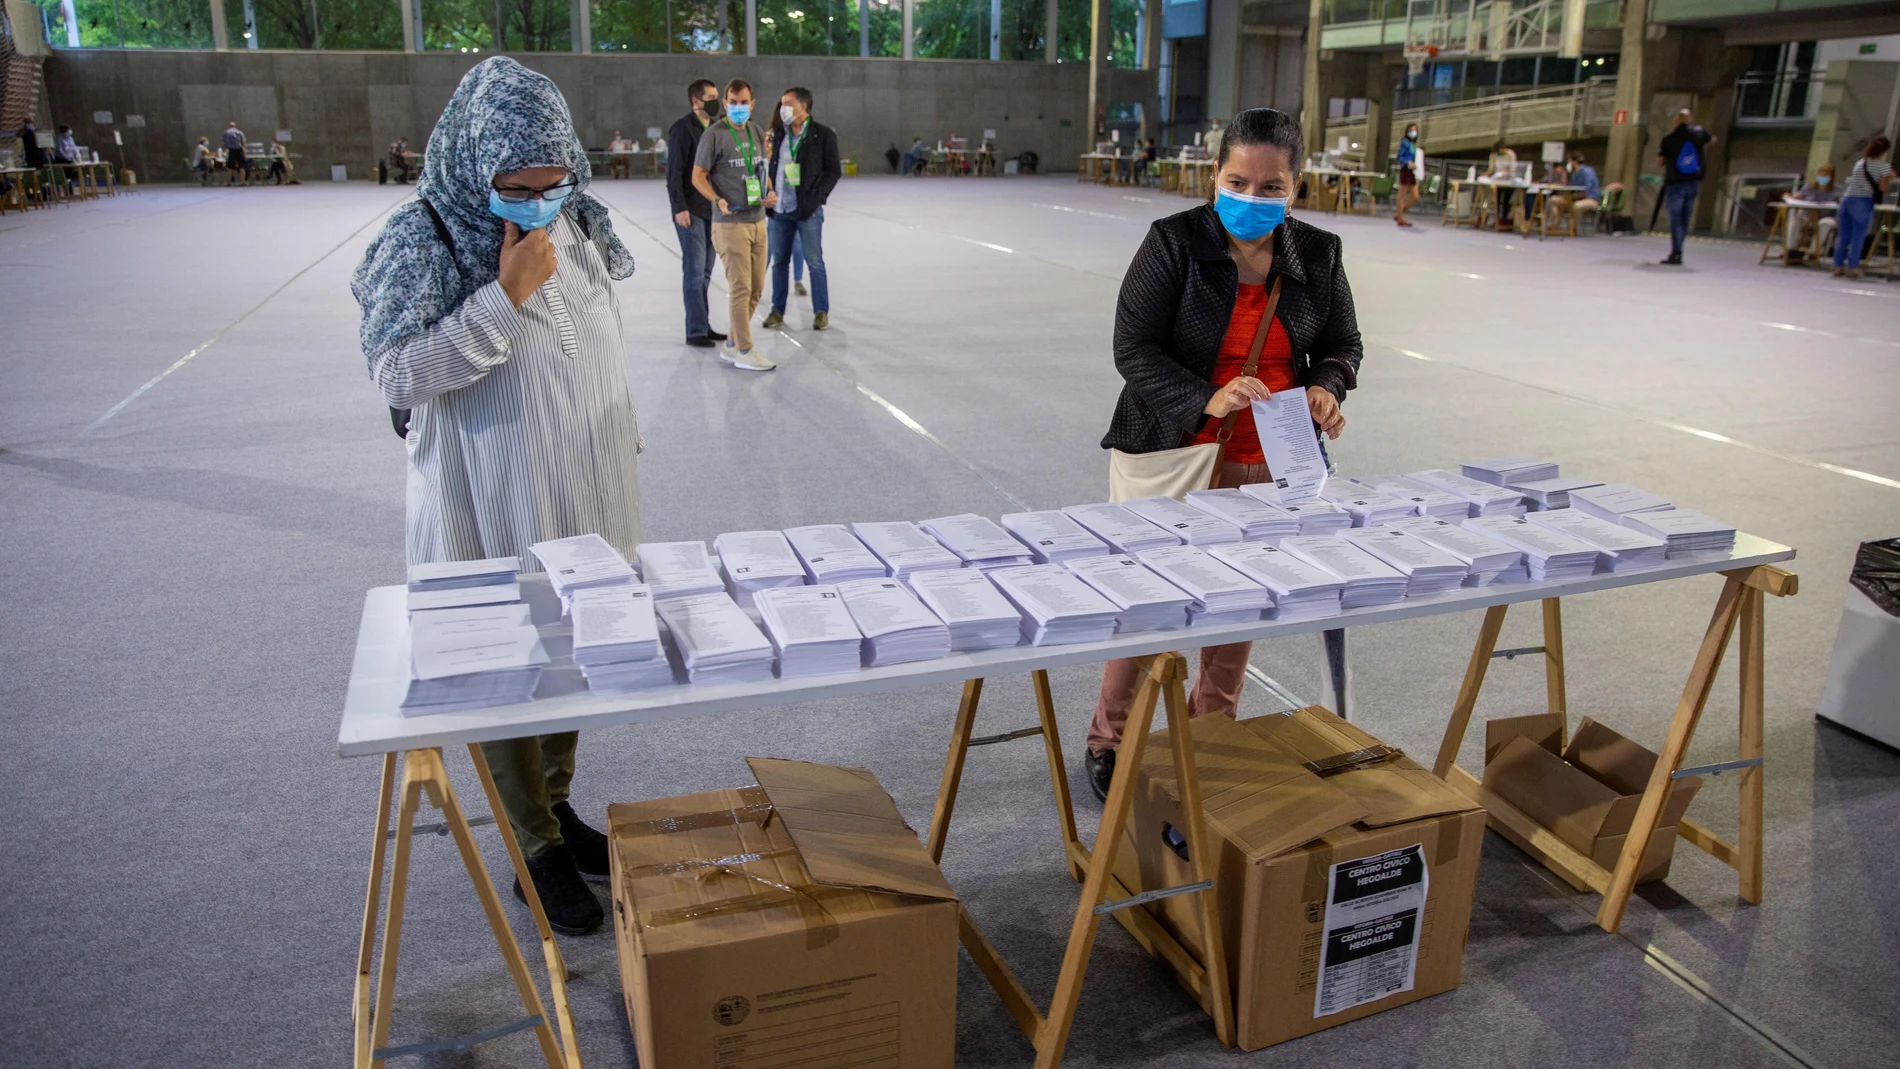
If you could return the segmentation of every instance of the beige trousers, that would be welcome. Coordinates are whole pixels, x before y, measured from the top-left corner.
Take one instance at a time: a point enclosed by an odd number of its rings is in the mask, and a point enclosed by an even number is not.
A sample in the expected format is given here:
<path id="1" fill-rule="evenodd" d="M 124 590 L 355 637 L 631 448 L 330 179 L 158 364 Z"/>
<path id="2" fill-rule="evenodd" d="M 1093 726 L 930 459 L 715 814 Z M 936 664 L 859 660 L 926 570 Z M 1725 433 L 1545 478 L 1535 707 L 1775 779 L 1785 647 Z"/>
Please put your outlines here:
<path id="1" fill-rule="evenodd" d="M 712 243 L 724 267 L 729 294 L 730 338 L 741 352 L 750 350 L 753 344 L 751 319 L 761 301 L 768 274 L 767 268 L 768 248 L 766 220 L 761 219 L 755 222 L 737 223 L 715 222 L 711 224 Z"/>

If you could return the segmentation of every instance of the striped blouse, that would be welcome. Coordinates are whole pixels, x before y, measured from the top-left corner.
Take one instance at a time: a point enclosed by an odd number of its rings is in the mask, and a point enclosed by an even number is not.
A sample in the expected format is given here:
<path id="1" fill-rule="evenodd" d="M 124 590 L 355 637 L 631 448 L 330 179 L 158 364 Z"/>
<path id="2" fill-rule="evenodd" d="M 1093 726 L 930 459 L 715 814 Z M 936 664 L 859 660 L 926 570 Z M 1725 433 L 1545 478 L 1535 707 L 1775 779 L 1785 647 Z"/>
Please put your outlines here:
<path id="1" fill-rule="evenodd" d="M 619 304 L 600 253 L 564 215 L 550 229 L 558 263 L 554 275 L 517 310 L 497 281 L 487 283 L 431 328 L 387 350 L 370 368 L 373 379 L 390 406 L 413 408 L 408 439 L 407 557 L 410 564 L 516 555 L 533 571 L 528 547 L 536 541 L 594 532 L 631 557 L 640 537 L 637 461 L 641 438 L 629 389 Z"/>
<path id="2" fill-rule="evenodd" d="M 1894 172 L 1892 166 L 1884 160 L 1863 158 L 1852 167 L 1842 192 L 1842 198 L 1857 198 L 1878 199 L 1879 191 L 1876 183 Z"/>

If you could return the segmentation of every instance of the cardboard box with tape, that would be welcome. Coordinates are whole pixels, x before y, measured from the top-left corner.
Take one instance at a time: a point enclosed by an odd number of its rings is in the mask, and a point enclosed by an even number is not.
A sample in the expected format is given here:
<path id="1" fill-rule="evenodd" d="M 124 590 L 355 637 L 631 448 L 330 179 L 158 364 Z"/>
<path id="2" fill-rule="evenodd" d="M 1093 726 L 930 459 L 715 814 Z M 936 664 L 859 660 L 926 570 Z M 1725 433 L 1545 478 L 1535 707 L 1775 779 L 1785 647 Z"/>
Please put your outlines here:
<path id="1" fill-rule="evenodd" d="M 954 1064 L 959 900 L 870 771 L 782 760 L 747 759 L 758 786 L 609 806 L 614 916 L 625 998 L 642 1066 L 753 1069 L 793 1064 L 810 1069 L 949 1069 Z"/>
<path id="2" fill-rule="evenodd" d="M 1208 831 L 1221 848 L 1216 886 L 1241 1047 L 1253 1051 L 1451 989 L 1459 984 L 1484 828 L 1483 810 L 1396 750 L 1320 707 L 1234 722 L 1215 715 L 1196 719 L 1192 727 Z M 1192 884 L 1167 736 L 1162 731 L 1148 741 L 1131 827 L 1141 889 Z M 1193 895 L 1183 894 L 1144 907 L 1191 952 L 1204 961 Z"/>
<path id="3" fill-rule="evenodd" d="M 1566 746 L 1564 742 L 1565 716 L 1549 713 L 1488 721 L 1486 728 L 1484 788 L 1515 807 L 1605 869 L 1614 869 L 1658 756 L 1604 725 L 1584 717 Z M 1638 883 L 1662 880 L 1670 869 L 1679 821 L 1702 783 L 1700 777 L 1690 776 L 1675 780 L 1639 869 Z M 1515 840 L 1508 827 L 1499 831 Z"/>

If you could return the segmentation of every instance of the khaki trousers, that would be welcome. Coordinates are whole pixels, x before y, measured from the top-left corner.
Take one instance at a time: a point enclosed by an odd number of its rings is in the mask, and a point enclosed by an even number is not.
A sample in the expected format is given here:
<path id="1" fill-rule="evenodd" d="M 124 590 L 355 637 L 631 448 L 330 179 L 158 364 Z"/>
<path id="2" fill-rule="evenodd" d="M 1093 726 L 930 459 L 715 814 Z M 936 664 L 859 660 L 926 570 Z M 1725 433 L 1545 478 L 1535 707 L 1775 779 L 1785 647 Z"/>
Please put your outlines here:
<path id="1" fill-rule="evenodd" d="M 751 319 L 761 301 L 767 279 L 768 243 L 766 221 L 761 219 L 753 222 L 734 223 L 714 222 L 711 227 L 713 245 L 724 267 L 729 294 L 730 338 L 741 352 L 753 347 Z"/>
<path id="2" fill-rule="evenodd" d="M 567 799 L 574 771 L 578 732 L 567 732 L 558 734 L 482 743 L 483 753 L 524 856 L 533 857 L 564 841 L 552 808 Z"/>

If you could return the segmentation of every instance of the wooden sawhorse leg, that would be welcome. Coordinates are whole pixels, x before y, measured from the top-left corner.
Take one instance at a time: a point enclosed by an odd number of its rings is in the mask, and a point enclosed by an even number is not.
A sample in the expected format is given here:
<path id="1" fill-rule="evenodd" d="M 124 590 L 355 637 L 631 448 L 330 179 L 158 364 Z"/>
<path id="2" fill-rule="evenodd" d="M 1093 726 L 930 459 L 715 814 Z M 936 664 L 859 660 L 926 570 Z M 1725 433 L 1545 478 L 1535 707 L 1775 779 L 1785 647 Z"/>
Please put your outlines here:
<path id="1" fill-rule="evenodd" d="M 1049 1011 L 1044 1015 L 966 910 L 960 918 L 961 941 L 1036 1050 L 1036 1069 L 1052 1069 L 1061 1062 L 1101 918 L 1112 913 L 1143 945 L 1172 964 L 1215 1021 L 1217 1036 L 1226 1047 L 1235 1045 L 1235 1021 L 1224 953 L 1213 951 L 1203 964 L 1137 904 L 1173 894 L 1199 894 L 1203 947 L 1222 947 L 1217 903 L 1213 891 L 1217 855 L 1204 823 L 1185 692 L 1186 660 L 1176 652 L 1147 658 L 1124 733 L 1093 851 L 1082 847 L 1076 836 L 1046 673 L 1033 673 L 1042 725 L 980 740 L 969 737 L 983 681 L 967 681 L 953 735 L 928 846 L 940 858 L 968 746 L 1043 733 L 1064 829 L 1069 870 L 1083 885 Z M 1176 778 L 1181 787 L 1190 855 L 1194 860 L 1196 883 L 1135 897 L 1112 873 L 1132 807 L 1135 785 L 1157 703 L 1165 703 Z M 1122 897 L 1108 901 L 1111 891 Z"/>
<path id="2" fill-rule="evenodd" d="M 1506 606 L 1488 609 L 1433 771 L 1486 808 L 1490 825 L 1578 890 L 1595 890 L 1604 896 L 1596 916 L 1598 925 L 1611 933 L 1618 929 L 1674 778 L 1739 770 L 1741 777 L 1738 843 L 1730 843 L 1686 816 L 1678 822 L 1679 837 L 1738 871 L 1739 897 L 1758 905 L 1762 896 L 1764 595 L 1790 596 L 1798 592 L 1798 577 L 1771 565 L 1725 572 L 1725 583 L 1680 698 L 1664 744 L 1614 869 L 1604 869 L 1508 802 L 1484 789 L 1481 782 L 1454 763 L 1492 656 L 1532 651 L 1494 651 Z M 1684 769 L 1682 765 L 1729 642 L 1738 627 L 1741 633 L 1739 664 L 1740 690 L 1739 756 L 1735 761 Z M 1544 602 L 1548 704 L 1553 712 L 1565 711 L 1560 611 L 1554 598 Z"/>
<path id="3" fill-rule="evenodd" d="M 393 862 L 391 866 L 381 960 L 372 986 L 373 951 L 382 891 L 390 804 L 396 792 L 397 754 L 386 754 L 381 775 L 378 811 L 354 992 L 354 1064 L 357 1069 L 380 1069 L 386 1058 L 445 1049 L 458 1049 L 532 1028 L 549 1069 L 582 1069 L 566 987 L 567 973 L 480 747 L 472 744 L 469 751 L 541 936 L 561 1032 L 558 1043 L 455 792 L 439 749 L 410 750 L 401 755 L 402 777 Z M 424 796 L 444 814 L 441 828 L 453 837 L 528 1018 L 457 1039 L 389 1047 L 389 1038 L 396 972 L 416 814 Z"/>

